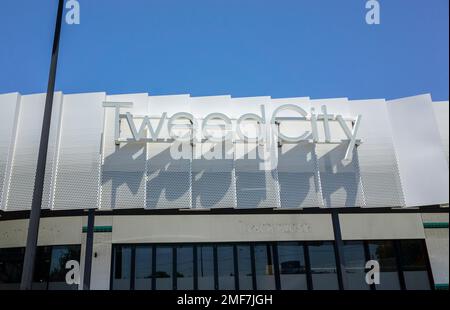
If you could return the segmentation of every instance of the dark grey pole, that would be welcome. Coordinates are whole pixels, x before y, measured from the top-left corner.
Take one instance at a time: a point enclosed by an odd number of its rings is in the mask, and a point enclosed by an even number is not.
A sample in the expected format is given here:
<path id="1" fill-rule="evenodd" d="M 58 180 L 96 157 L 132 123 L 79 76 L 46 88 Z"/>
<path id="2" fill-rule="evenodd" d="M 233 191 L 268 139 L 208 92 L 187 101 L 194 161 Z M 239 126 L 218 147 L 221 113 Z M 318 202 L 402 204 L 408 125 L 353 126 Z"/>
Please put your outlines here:
<path id="1" fill-rule="evenodd" d="M 339 213 L 338 209 L 332 209 L 331 211 L 332 219 L 334 234 L 335 241 L 334 246 L 335 250 L 336 260 L 337 273 L 338 277 L 339 289 L 341 290 L 345 289 L 346 285 L 346 280 L 343 253 L 344 241 L 343 243 L 341 232 L 339 217 Z"/>
<path id="2" fill-rule="evenodd" d="M 49 136 L 53 99 L 55 85 L 58 55 L 64 0 L 59 0 L 53 43 L 49 76 L 41 135 L 33 194 L 28 231 L 26 247 L 22 274 L 20 290 L 30 290 L 32 285 L 39 227 L 41 208 L 45 170 Z"/>
<path id="3" fill-rule="evenodd" d="M 95 210 L 89 208 L 88 213 L 87 233 L 86 240 L 85 261 L 84 265 L 83 288 L 83 290 L 90 290 L 91 276 L 92 263 L 93 249 L 94 227 L 95 217 Z"/>

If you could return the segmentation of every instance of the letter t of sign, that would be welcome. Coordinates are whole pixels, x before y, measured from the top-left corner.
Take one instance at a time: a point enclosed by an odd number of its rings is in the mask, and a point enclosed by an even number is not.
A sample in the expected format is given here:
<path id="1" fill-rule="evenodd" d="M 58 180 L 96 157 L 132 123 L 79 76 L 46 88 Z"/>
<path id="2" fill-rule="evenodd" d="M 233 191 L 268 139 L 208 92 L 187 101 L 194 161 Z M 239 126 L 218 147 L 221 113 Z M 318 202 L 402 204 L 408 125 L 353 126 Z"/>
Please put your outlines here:
<path id="1" fill-rule="evenodd" d="M 318 119 L 323 120 L 324 131 L 325 137 L 325 142 L 330 144 L 331 140 L 330 126 L 329 121 L 335 120 L 334 119 L 334 115 L 330 114 L 328 114 L 327 109 L 328 108 L 324 105 L 321 107 L 323 114 L 319 115 Z"/>

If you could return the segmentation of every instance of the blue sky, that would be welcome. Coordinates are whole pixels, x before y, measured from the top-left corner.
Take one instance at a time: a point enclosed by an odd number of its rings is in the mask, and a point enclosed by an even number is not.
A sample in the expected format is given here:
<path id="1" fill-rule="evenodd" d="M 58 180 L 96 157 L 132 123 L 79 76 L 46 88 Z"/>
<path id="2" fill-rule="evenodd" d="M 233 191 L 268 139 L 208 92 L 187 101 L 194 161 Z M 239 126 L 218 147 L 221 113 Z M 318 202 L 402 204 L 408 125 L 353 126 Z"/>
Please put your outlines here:
<path id="1" fill-rule="evenodd" d="M 81 25 L 63 25 L 56 89 L 68 93 L 102 91 L 113 93 L 147 92 L 154 95 L 189 93 L 195 96 L 230 94 L 235 97 L 267 95 L 277 97 L 309 96 L 313 98 L 348 97 L 352 99 L 375 98 L 395 98 L 430 92 L 434 100 L 448 100 L 449 68 L 449 0 L 381 0 L 381 25 L 370 26 L 365 23 L 365 0 L 79 0 L 81 7 Z M 0 93 L 18 91 L 25 94 L 46 91 L 53 31 L 57 0 L 0 0 Z"/>

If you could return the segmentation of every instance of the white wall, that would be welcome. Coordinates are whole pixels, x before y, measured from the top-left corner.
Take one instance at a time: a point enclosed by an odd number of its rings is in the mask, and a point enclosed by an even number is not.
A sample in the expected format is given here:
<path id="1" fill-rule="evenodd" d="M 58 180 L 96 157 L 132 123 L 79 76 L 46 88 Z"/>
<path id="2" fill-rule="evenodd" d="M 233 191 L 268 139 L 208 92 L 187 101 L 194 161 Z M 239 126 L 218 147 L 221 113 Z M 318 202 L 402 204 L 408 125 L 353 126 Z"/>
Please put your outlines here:
<path id="1" fill-rule="evenodd" d="M 449 228 L 428 228 L 430 229 L 425 229 L 426 243 L 434 280 L 436 284 L 449 284 Z M 424 223 L 445 223 L 449 223 L 449 213 L 432 213 L 426 214 L 426 213 L 421 215 Z"/>
<path id="2" fill-rule="evenodd" d="M 91 290 L 108 290 L 110 286 L 112 245 L 112 234 L 108 232 L 109 233 L 94 233 L 93 251 L 91 279 Z M 85 254 L 86 250 L 86 233 L 82 233 L 80 262 L 81 282 L 79 289 L 81 290 L 83 286 Z M 112 216 L 96 216 L 95 221 L 95 226 L 112 226 Z M 87 226 L 87 217 L 83 217 L 83 226 Z"/>
<path id="3" fill-rule="evenodd" d="M 180 209 L 247 208 L 368 207 L 407 207 L 448 203 L 448 116 L 443 116 L 448 109 L 448 102 L 432 103 L 430 94 L 388 101 L 382 99 L 349 101 L 345 98 L 327 99 L 292 98 L 276 99 L 267 96 L 242 98 L 226 96 L 192 97 L 188 95 L 150 96 L 146 94 L 128 94 L 109 96 L 101 92 L 65 95 L 56 92 L 53 113 L 42 208 L 67 209 L 175 208 Z M 357 115 L 362 115 L 360 131 L 357 137 L 364 142 L 354 151 L 352 162 L 343 162 L 348 139 L 336 120 L 330 123 L 333 144 L 303 144 L 285 145 L 263 152 L 280 159 L 280 166 L 264 171 L 259 169 L 260 160 L 243 159 L 235 153 L 231 160 L 172 160 L 169 153 L 169 143 L 123 143 L 119 146 L 114 144 L 114 111 L 102 107 L 104 100 L 133 102 L 135 106 L 122 110 L 138 115 L 157 117 L 166 112 L 169 117 L 180 111 L 192 113 L 199 121 L 212 112 L 223 113 L 231 118 L 235 129 L 236 119 L 246 113 L 261 115 L 260 105 L 264 106 L 267 120 L 281 103 L 301 107 L 309 114 L 312 107 L 320 115 L 322 105 L 326 105 L 329 113 L 347 118 L 345 124 L 350 125 Z M 0 95 L 2 107 L 0 138 L 0 189 L 2 193 L 1 209 L 8 211 L 30 209 L 45 94 L 22 95 L 15 94 Z M 281 128 L 290 134 L 299 134 L 299 130 L 311 130 L 309 122 L 301 125 L 282 121 Z M 129 137 L 131 133 L 124 119 L 120 126 L 123 135 Z M 298 112 L 282 110 L 282 117 L 299 117 Z M 319 121 L 319 137 L 323 140 L 323 124 Z M 197 145 L 187 150 L 189 154 L 198 149 Z M 272 135 L 274 130 L 268 126 L 265 131 Z M 235 148 L 242 149 L 241 142 Z"/>
<path id="4" fill-rule="evenodd" d="M 58 218 L 42 218 L 40 223 L 39 232 L 38 245 L 58 245 L 81 244 L 82 217 L 60 217 Z M 17 247 L 23 247 L 26 245 L 26 241 L 28 229 L 28 220 L 20 219 L 21 220 L 0 221 L 0 248 Z"/>
<path id="5" fill-rule="evenodd" d="M 449 202 L 449 167 L 446 158 L 444 148 L 437 124 L 430 94 L 388 101 L 388 108 L 391 121 L 394 144 L 400 171 L 400 177 L 407 207 L 444 204 Z"/>
<path id="6" fill-rule="evenodd" d="M 339 217 L 341 225 L 342 240 L 376 240 L 411 239 L 425 239 L 425 234 L 420 214 L 410 213 L 406 214 L 397 213 L 393 214 L 340 214 Z"/>
<path id="7" fill-rule="evenodd" d="M 114 216 L 113 223 L 112 243 L 167 242 L 199 242 L 254 241 L 299 240 L 333 240 L 334 236 L 330 214 L 305 215 L 294 214 L 284 215 L 202 215 L 162 215 L 140 216 Z"/>

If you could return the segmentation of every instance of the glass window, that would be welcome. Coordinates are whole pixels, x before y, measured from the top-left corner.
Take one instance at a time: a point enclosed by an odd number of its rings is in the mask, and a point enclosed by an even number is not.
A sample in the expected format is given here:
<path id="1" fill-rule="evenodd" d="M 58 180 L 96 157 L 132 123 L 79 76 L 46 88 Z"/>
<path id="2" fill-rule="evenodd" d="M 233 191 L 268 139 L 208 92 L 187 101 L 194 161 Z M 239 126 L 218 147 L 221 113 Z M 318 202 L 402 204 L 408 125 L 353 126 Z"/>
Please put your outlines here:
<path id="1" fill-rule="evenodd" d="M 172 281 L 173 273 L 173 247 L 156 246 L 156 267 L 154 275 L 156 279 L 156 290 L 173 290 L 173 279 Z"/>
<path id="2" fill-rule="evenodd" d="M 366 272 L 365 268 L 366 260 L 363 241 L 345 241 L 343 248 L 343 254 L 344 274 L 346 278 L 346 281 L 344 281 L 345 289 L 350 290 L 366 290 L 370 289 L 370 285 L 365 282 Z"/>
<path id="3" fill-rule="evenodd" d="M 137 246 L 135 249 L 135 277 L 134 286 L 135 290 L 151 290 L 152 288 L 152 246 Z"/>
<path id="4" fill-rule="evenodd" d="M 197 246 L 197 269 L 198 285 L 198 289 L 203 290 L 214 290 L 214 259 L 213 246 Z"/>
<path id="5" fill-rule="evenodd" d="M 15 289 L 13 290 L 19 289 L 21 280 L 21 276 L 22 272 L 24 255 L 24 248 L 10 248 L 8 249 L 0 249 L 0 290 Z"/>
<path id="6" fill-rule="evenodd" d="M 251 249 L 250 245 L 237 245 L 238 268 L 239 274 L 239 290 L 253 290 L 253 285 L 252 274 L 253 276 L 252 268 Z"/>
<path id="7" fill-rule="evenodd" d="M 233 245 L 217 245 L 218 273 L 218 288 L 221 290 L 228 290 L 235 289 L 235 281 L 234 262 Z"/>
<path id="8" fill-rule="evenodd" d="M 430 290 L 430 283 L 429 276 L 427 268 L 427 250 L 425 244 L 423 240 L 399 240 L 400 246 L 401 263 L 405 281 L 406 289 L 411 290 Z"/>
<path id="9" fill-rule="evenodd" d="M 74 284 L 70 285 L 66 283 L 66 274 L 70 270 L 66 269 L 66 262 L 73 260 L 80 262 L 80 246 L 77 245 L 73 246 L 52 246 L 50 268 L 48 289 L 55 290 L 78 290 L 78 285 Z"/>
<path id="10" fill-rule="evenodd" d="M 273 290 L 276 288 L 275 283 L 274 271 L 273 260 L 273 249 L 271 245 L 267 244 L 259 244 L 254 246 L 255 256 L 255 262 L 256 282 L 258 290 Z"/>
<path id="11" fill-rule="evenodd" d="M 113 290 L 130 290 L 131 280 L 131 254 L 132 250 L 131 246 L 115 246 L 114 249 L 114 265 Z"/>
<path id="12" fill-rule="evenodd" d="M 305 261 L 303 246 L 300 242 L 286 242 L 284 243 L 278 243 L 278 255 L 280 275 L 281 289 L 290 290 L 308 290 L 307 283 Z"/>
<path id="13" fill-rule="evenodd" d="M 46 290 L 48 287 L 48 279 L 50 267 L 51 259 L 51 246 L 45 246 L 37 248 L 36 257 L 32 287 L 33 290 Z"/>
<path id="14" fill-rule="evenodd" d="M 376 285 L 376 290 L 399 290 L 400 288 L 399 273 L 398 273 L 396 256 L 394 244 L 392 241 L 368 241 L 369 250 L 370 254 L 370 259 L 378 261 L 380 268 L 380 284 Z"/>
<path id="15" fill-rule="evenodd" d="M 194 289 L 194 265 L 193 246 L 178 246 L 177 249 L 177 261 L 176 265 L 177 283 L 177 290 L 190 290 Z"/>
<path id="16" fill-rule="evenodd" d="M 65 278 L 67 273 L 69 270 L 65 268 L 67 261 L 74 260 L 80 263 L 80 255 L 81 247 L 78 245 L 73 245 L 69 246 L 43 246 L 37 248 L 36 257 L 32 287 L 33 290 L 61 290 L 78 289 L 78 285 L 68 285 Z"/>
<path id="17" fill-rule="evenodd" d="M 312 243 L 308 245 L 310 259 L 312 278 L 313 285 L 313 289 L 318 290 L 335 290 L 339 289 L 335 257 L 334 246 L 332 242 L 319 242 L 317 243 Z"/>

